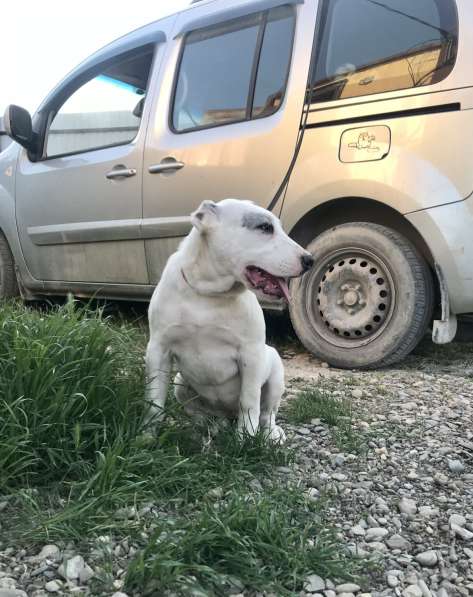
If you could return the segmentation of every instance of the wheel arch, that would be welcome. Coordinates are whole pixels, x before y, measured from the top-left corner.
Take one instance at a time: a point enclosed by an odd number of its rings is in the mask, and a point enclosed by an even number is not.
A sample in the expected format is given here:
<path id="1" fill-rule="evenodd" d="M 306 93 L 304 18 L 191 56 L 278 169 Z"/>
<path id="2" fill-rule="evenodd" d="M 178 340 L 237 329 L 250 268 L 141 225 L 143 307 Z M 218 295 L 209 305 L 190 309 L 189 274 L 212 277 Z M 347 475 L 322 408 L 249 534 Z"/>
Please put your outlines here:
<path id="1" fill-rule="evenodd" d="M 435 259 L 426 241 L 415 227 L 400 212 L 385 204 L 372 199 L 361 197 L 342 197 L 325 202 L 315 207 L 301 217 L 289 232 L 289 236 L 301 245 L 305 247 L 317 236 L 326 230 L 335 226 L 351 222 L 369 222 L 391 228 L 402 234 L 411 242 L 426 261 L 431 271 L 434 283 L 435 297 L 435 306 L 440 307 L 442 302 L 441 285 L 436 269 Z"/>

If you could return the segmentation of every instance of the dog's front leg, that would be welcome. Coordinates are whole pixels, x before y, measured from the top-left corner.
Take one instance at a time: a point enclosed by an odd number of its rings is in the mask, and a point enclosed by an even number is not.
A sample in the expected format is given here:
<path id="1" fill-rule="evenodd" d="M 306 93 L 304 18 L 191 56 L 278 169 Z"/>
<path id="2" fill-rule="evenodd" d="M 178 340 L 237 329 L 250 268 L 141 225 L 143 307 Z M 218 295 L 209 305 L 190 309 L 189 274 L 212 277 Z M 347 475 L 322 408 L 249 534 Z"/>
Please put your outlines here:
<path id="1" fill-rule="evenodd" d="M 241 355 L 239 364 L 241 381 L 240 400 L 239 408 L 240 412 L 238 422 L 238 430 L 240 434 L 247 433 L 253 436 L 257 433 L 259 426 L 262 379 L 260 350 L 247 348 Z"/>
<path id="2" fill-rule="evenodd" d="M 149 406 L 148 420 L 161 421 L 164 415 L 164 410 L 171 374 L 172 363 L 169 351 L 165 349 L 158 340 L 152 338 L 149 342 L 146 353 L 146 396 Z"/>

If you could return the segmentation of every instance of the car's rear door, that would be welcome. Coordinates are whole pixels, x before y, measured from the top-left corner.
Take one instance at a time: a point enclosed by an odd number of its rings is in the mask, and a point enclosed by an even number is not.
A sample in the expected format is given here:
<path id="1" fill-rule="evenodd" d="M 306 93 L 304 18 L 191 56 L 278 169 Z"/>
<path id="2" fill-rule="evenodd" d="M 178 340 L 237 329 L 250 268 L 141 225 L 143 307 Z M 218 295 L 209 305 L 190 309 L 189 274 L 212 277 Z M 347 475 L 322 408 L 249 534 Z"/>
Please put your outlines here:
<path id="1" fill-rule="evenodd" d="M 289 168 L 298 136 L 310 61 L 318 0 L 260 0 L 236 5 L 229 1 L 199 6 L 181 14 L 168 50 L 167 67 L 157 84 L 161 90 L 156 99 L 147 137 L 143 173 L 143 228 L 151 283 L 157 282 L 168 257 L 189 229 L 188 215 L 205 199 L 218 200 L 228 197 L 251 199 L 266 208 L 271 203 Z"/>

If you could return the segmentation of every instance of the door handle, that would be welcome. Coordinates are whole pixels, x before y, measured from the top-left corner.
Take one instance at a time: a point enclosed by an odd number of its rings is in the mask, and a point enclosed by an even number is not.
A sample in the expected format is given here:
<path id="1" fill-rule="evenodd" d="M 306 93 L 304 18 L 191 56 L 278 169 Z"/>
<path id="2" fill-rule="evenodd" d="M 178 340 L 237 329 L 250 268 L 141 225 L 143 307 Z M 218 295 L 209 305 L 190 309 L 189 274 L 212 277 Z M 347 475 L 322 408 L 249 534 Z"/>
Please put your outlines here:
<path id="1" fill-rule="evenodd" d="M 121 166 L 113 169 L 106 174 L 106 178 L 111 180 L 118 178 L 127 178 L 135 176 L 137 173 L 136 169 L 121 167 Z"/>
<path id="2" fill-rule="evenodd" d="M 154 174 L 164 173 L 169 172 L 174 172 L 182 169 L 186 165 L 182 162 L 174 159 L 167 158 L 160 163 L 155 165 L 150 166 L 148 169 L 149 173 Z"/>

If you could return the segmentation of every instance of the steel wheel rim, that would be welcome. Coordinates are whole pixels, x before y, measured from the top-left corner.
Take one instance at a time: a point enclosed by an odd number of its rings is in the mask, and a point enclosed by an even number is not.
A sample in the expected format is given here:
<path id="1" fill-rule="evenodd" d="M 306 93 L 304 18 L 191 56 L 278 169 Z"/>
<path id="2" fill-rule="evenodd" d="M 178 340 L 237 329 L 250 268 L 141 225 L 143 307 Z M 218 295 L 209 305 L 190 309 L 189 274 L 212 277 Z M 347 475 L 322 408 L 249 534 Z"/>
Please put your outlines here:
<path id="1" fill-rule="evenodd" d="M 314 270 L 310 273 L 306 290 L 306 301 L 308 318 L 315 332 L 327 342 L 338 348 L 353 349 L 369 344 L 381 335 L 391 320 L 396 303 L 396 292 L 390 268 L 383 258 L 371 251 L 357 247 L 347 247 L 330 253 L 319 262 Z"/>

